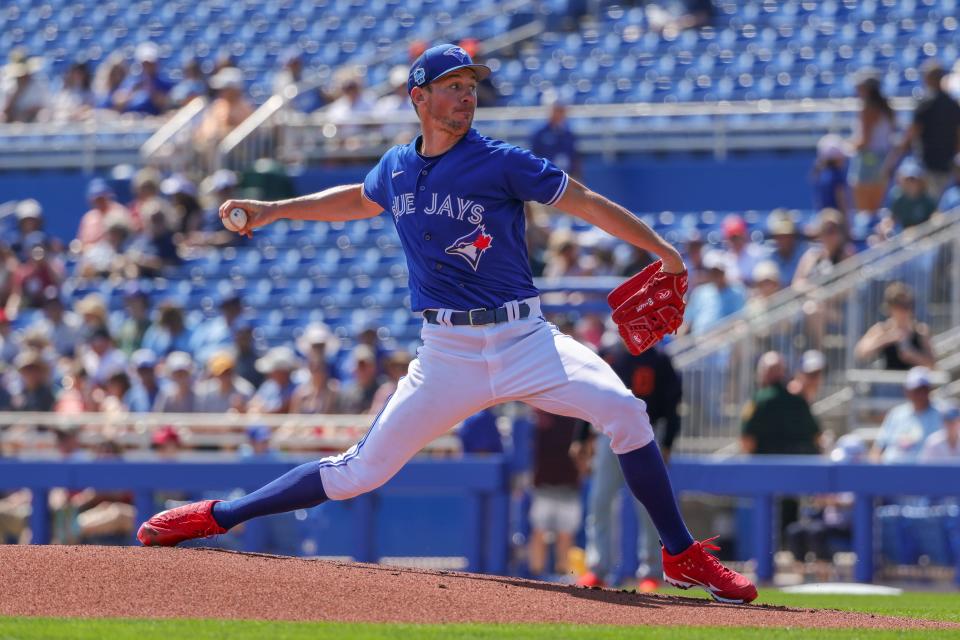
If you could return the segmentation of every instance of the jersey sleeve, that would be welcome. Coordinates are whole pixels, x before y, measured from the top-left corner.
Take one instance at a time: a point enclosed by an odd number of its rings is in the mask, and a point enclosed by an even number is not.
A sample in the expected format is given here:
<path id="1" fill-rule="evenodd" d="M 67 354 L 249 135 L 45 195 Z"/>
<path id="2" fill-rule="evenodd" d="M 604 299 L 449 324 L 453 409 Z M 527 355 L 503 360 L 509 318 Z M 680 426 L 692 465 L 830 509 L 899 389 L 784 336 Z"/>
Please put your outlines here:
<path id="1" fill-rule="evenodd" d="M 384 179 L 387 163 L 388 165 L 388 155 L 384 155 L 377 164 L 368 173 L 364 180 L 362 188 L 363 196 L 379 205 L 385 210 L 389 210 L 388 202 L 388 198 L 385 187 L 387 183 Z"/>
<path id="2" fill-rule="evenodd" d="M 549 205 L 553 205 L 561 198 L 567 187 L 569 179 L 566 173 L 548 160 L 537 156 L 529 151 L 514 147 L 507 152 L 504 165 L 506 189 L 510 196 L 522 201 L 534 201 Z"/>

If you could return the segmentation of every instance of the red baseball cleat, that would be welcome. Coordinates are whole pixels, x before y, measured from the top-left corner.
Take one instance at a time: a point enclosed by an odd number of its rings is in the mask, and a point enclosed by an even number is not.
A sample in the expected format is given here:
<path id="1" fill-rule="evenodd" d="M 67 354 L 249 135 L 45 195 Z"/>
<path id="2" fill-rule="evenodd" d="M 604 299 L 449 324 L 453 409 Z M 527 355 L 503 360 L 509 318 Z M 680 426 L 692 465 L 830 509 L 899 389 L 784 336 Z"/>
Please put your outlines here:
<path id="1" fill-rule="evenodd" d="M 580 576 L 576 582 L 576 586 L 587 587 L 604 587 L 605 585 L 604 581 L 592 571 L 588 571 Z"/>
<path id="2" fill-rule="evenodd" d="M 687 589 L 698 586 L 707 591 L 714 600 L 725 603 L 744 604 L 755 600 L 758 594 L 755 586 L 744 576 L 723 566 L 714 555 L 705 550 L 720 550 L 717 546 L 710 544 L 717 536 L 701 542 L 694 542 L 688 549 L 677 555 L 670 555 L 664 548 L 662 551 L 664 578 L 666 582 L 681 589 Z"/>
<path id="3" fill-rule="evenodd" d="M 212 515 L 212 507 L 219 500 L 206 500 L 185 505 L 158 513 L 142 524 L 137 534 L 138 539 L 144 546 L 174 546 L 186 540 L 224 534 L 228 531 L 217 524 Z"/>

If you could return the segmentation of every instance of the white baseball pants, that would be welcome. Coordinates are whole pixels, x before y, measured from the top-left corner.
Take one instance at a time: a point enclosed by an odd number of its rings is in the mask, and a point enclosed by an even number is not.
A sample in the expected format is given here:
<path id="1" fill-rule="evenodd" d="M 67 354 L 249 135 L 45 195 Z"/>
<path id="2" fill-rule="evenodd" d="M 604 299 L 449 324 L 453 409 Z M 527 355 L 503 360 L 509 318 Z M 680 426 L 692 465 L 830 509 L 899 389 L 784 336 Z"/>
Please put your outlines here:
<path id="1" fill-rule="evenodd" d="M 547 412 L 580 418 L 593 424 L 610 438 L 612 452 L 621 454 L 643 447 L 655 438 L 643 402 L 632 394 L 606 362 L 588 348 L 562 332 L 542 318 L 538 297 L 523 301 L 531 306 L 530 317 L 495 325 L 473 326 L 446 326 L 423 323 L 422 345 L 397 389 L 362 440 L 342 454 L 320 460 L 320 471 L 326 495 L 335 501 L 350 498 L 380 487 L 423 447 L 462 420 L 487 407 L 509 401 L 522 401 Z"/>

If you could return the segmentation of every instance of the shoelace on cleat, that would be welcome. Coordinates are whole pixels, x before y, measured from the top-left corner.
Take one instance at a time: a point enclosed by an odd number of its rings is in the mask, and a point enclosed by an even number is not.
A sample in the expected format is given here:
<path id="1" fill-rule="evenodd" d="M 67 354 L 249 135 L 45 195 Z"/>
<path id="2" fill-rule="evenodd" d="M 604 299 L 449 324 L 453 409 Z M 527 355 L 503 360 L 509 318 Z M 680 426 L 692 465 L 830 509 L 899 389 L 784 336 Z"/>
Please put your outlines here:
<path id="1" fill-rule="evenodd" d="M 707 562 L 718 567 L 720 575 L 725 578 L 734 579 L 735 573 L 723 565 L 713 554 L 707 553 L 704 549 L 715 551 L 719 551 L 722 549 L 717 545 L 711 543 L 719 537 L 718 535 L 705 540 L 700 543 L 701 551 Z"/>

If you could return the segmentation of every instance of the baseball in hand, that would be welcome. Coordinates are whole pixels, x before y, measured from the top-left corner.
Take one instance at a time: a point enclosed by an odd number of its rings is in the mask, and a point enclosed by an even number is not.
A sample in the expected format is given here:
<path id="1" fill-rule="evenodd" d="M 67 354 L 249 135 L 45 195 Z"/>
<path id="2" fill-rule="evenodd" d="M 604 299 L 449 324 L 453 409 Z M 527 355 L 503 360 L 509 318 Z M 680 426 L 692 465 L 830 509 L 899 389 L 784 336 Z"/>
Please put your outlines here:
<path id="1" fill-rule="evenodd" d="M 248 221 L 248 214 L 243 208 L 236 207 L 231 209 L 228 215 L 221 220 L 226 229 L 235 232 L 242 232 L 247 225 Z"/>

